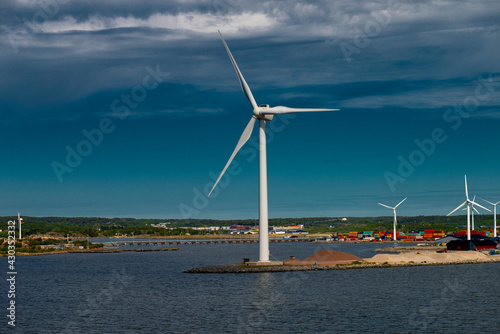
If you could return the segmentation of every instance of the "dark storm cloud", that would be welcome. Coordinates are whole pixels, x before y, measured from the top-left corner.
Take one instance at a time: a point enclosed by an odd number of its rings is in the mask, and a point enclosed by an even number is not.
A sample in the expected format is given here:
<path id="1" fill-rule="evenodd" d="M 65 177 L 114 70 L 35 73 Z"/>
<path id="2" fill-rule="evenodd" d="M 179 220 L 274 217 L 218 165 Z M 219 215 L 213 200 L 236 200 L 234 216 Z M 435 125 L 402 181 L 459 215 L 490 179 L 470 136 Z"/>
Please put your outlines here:
<path id="1" fill-rule="evenodd" d="M 129 16 L 137 18 L 147 18 L 156 13 L 163 13 L 176 14 L 184 12 L 215 13 L 225 14 L 238 9 L 240 1 L 219 0 L 217 1 L 181 1 L 145 0 L 141 1 L 129 0 L 112 0 L 108 1 L 90 0 L 73 0 L 75 1 L 61 0 L 23 1 L 6 0 L 4 5 L 0 10 L 5 13 L 17 18 L 21 21 L 33 19 L 41 11 L 47 13 L 48 16 L 71 16 L 80 21 L 85 20 L 93 16 L 114 17 L 122 16 L 125 17 Z"/>
<path id="2" fill-rule="evenodd" d="M 164 84 L 180 84 L 201 92 L 214 89 L 219 92 L 238 91 L 233 70 L 216 32 L 220 27 L 249 84 L 257 96 L 273 100 L 300 93 L 303 98 L 321 95 L 318 105 L 325 101 L 343 102 L 350 107 L 367 107 L 374 96 L 381 97 L 372 105 L 385 105 L 384 99 L 389 98 L 397 105 L 417 105 L 435 108 L 451 103 L 459 91 L 467 92 L 466 85 L 483 73 L 500 73 L 500 68 L 494 55 L 499 53 L 499 4 L 496 0 L 477 3 L 463 1 L 388 1 L 375 3 L 364 1 L 198 1 L 64 1 L 60 0 L 32 1 L 9 1 L 3 1 L 0 9 L 2 34 L 0 96 L 4 107 L 2 113 L 12 114 L 12 108 L 20 115 L 38 113 L 37 108 L 63 110 L 65 103 L 72 105 L 91 100 L 102 92 L 127 92 L 142 81 L 147 66 L 158 66 L 169 75 Z M 149 102 L 147 114 L 162 113 L 166 107 L 159 102 L 157 106 Z M 87 114 L 102 112 L 113 99 L 110 95 L 105 108 L 88 107 Z M 264 86 L 277 93 L 272 96 L 263 90 Z M 429 101 L 429 95 L 441 95 L 442 104 L 437 97 Z M 423 97 L 417 102 L 419 91 Z M 162 104 L 169 101 L 168 95 Z"/>

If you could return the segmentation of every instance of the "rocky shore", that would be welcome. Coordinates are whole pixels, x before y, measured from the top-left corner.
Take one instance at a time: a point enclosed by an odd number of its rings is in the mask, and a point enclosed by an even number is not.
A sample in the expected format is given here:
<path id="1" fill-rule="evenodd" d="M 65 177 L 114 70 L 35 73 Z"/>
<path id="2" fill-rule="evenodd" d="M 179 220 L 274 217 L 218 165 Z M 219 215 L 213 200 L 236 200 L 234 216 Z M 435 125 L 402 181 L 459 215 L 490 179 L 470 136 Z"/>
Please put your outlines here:
<path id="1" fill-rule="evenodd" d="M 162 248 L 134 249 L 136 248 L 128 249 L 122 249 L 116 248 L 112 249 L 100 248 L 94 249 L 81 249 L 59 250 L 45 252 L 31 253 L 20 252 L 16 252 L 15 256 L 27 256 L 50 255 L 57 254 L 80 253 L 108 253 L 129 252 L 140 252 L 163 251 L 175 251 L 180 249 L 178 248 Z M 0 254 L 0 257 L 8 257 L 8 254 Z"/>
<path id="2" fill-rule="evenodd" d="M 202 267 L 191 269 L 184 272 L 186 273 L 251 273 L 274 272 L 305 271 L 334 270 L 362 269 L 377 268 L 387 268 L 421 266 L 452 265 L 459 265 L 485 263 L 495 263 L 500 262 L 500 255 L 488 255 L 478 252 L 435 253 L 433 252 L 416 252 L 411 254 L 407 253 L 401 254 L 381 254 L 377 255 L 372 258 L 363 259 L 363 262 L 358 262 L 347 264 L 325 265 L 289 265 L 265 266 L 253 266 L 242 264 L 222 265 Z"/>
<path id="3" fill-rule="evenodd" d="M 344 265 L 327 266 L 323 265 L 312 265 L 290 266 L 285 265 L 279 266 L 252 266 L 254 267 L 243 265 L 225 265 L 202 267 L 191 269 L 183 272 L 188 273 L 251 273 L 274 272 L 305 271 L 336 270 L 361 269 L 376 268 L 387 268 L 402 267 L 423 266 L 450 265 L 459 265 L 485 263 L 500 262 L 500 259 L 490 259 L 492 260 L 476 261 L 444 262 L 422 263 L 393 263 L 389 264 L 371 263 Z"/>

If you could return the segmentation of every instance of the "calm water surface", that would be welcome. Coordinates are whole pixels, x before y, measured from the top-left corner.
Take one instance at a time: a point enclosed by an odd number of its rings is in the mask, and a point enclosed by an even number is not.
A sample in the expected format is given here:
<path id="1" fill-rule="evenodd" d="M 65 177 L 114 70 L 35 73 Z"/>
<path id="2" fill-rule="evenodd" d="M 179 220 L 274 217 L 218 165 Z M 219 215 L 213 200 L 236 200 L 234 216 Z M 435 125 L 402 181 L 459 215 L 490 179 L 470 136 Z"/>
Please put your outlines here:
<path id="1" fill-rule="evenodd" d="M 239 263 L 244 256 L 256 260 L 258 244 L 180 245 L 180 251 L 103 254 L 68 254 L 22 257 L 17 257 L 17 318 L 15 330 L 6 331 L 6 320 L 1 324 L 2 332 L 24 333 L 497 333 L 500 325 L 498 299 L 500 264 L 490 264 L 301 272 L 246 274 L 187 274 L 182 271 L 196 267 L 216 264 Z M 371 250 L 382 246 L 371 244 L 330 244 L 286 243 L 271 245 L 271 255 L 282 260 L 293 256 L 304 258 L 322 249 L 338 250 L 364 257 L 374 256 Z M 1 264 L 5 275 L 7 271 L 7 259 L 2 257 Z M 2 293 L 2 305 L 7 305 L 6 293 Z M 4 280 L 1 285 L 2 291 L 8 291 Z"/>

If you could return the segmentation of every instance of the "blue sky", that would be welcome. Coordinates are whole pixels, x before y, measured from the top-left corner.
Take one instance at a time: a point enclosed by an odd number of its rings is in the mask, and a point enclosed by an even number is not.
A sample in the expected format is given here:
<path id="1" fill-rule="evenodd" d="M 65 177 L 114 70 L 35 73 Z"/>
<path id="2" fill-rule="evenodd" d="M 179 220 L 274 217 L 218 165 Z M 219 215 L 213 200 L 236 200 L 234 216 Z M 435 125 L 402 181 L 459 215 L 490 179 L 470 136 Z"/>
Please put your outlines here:
<path id="1" fill-rule="evenodd" d="M 464 174 L 468 175 L 470 192 L 491 201 L 500 201 L 500 130 L 500 3 L 496 1 L 275 1 L 129 1 L 7 0 L 0 3 L 0 215 L 65 216 L 86 216 L 164 218 L 258 218 L 258 160 L 256 156 L 257 130 L 237 157 L 231 171 L 209 200 L 205 196 L 229 157 L 251 115 L 251 107 L 241 91 L 238 80 L 216 30 L 221 30 L 258 103 L 294 107 L 341 108 L 338 112 L 302 114 L 278 117 L 268 124 L 269 217 L 342 216 L 375 216 L 391 214 L 376 203 L 395 205 L 405 196 L 409 199 L 398 208 L 401 215 L 444 215 L 464 201 Z"/>

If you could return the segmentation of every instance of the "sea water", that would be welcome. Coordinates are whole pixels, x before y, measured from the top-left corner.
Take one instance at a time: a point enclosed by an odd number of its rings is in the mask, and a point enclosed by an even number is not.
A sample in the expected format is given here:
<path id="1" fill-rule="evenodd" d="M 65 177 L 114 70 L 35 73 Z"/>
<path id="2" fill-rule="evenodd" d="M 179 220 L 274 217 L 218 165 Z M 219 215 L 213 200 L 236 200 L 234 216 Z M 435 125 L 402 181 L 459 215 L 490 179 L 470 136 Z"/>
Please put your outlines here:
<path id="1" fill-rule="evenodd" d="M 500 263 L 482 264 L 295 272 L 240 274 L 188 274 L 182 272 L 198 266 L 238 263 L 244 258 L 256 259 L 258 255 L 258 244 L 206 244 L 202 245 L 180 245 L 178 251 L 134 252 L 86 254 L 65 254 L 17 257 L 16 326 L 11 332 L 27 334 L 32 333 L 434 333 L 497 333 L 499 324 L 498 298 Z M 292 256 L 303 259 L 322 249 L 342 251 L 365 257 L 373 256 L 372 249 L 386 246 L 379 244 L 319 244 L 301 243 L 274 243 L 270 245 L 271 259 L 285 260 Z M 8 284 L 3 279 L 2 286 L 1 309 L 6 310 Z M 11 329 L 4 314 L 2 334 Z M 7 259 L 2 257 L 1 265 L 7 272 Z"/>

